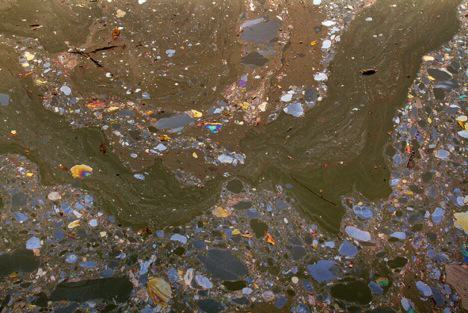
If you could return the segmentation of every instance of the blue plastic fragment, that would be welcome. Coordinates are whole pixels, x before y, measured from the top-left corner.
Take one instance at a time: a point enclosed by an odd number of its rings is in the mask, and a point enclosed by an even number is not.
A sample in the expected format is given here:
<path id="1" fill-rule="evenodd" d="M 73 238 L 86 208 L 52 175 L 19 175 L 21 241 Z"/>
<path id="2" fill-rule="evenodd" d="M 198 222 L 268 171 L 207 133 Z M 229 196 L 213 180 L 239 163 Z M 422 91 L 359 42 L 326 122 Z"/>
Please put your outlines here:
<path id="1" fill-rule="evenodd" d="M 30 250 L 37 249 L 41 248 L 42 244 L 41 245 L 41 240 L 38 238 L 34 236 L 27 240 L 26 245 L 26 249 Z"/>
<path id="2" fill-rule="evenodd" d="M 84 262 L 80 262 L 79 265 L 84 268 L 93 268 L 97 266 L 97 263 L 93 261 L 82 261 Z"/>
<path id="3" fill-rule="evenodd" d="M 347 240 L 346 240 L 340 245 L 339 250 L 340 255 L 347 257 L 354 257 L 356 256 L 358 252 L 358 248 L 349 241 Z"/>
<path id="4" fill-rule="evenodd" d="M 286 305 L 288 301 L 286 297 L 284 296 L 279 296 L 276 300 L 274 304 L 276 308 L 281 309 Z"/>
<path id="5" fill-rule="evenodd" d="M 373 281 L 372 281 L 370 282 L 369 282 L 368 286 L 371 291 L 372 294 L 375 295 L 382 295 L 384 291 L 384 290 L 380 285 Z"/>
<path id="6" fill-rule="evenodd" d="M 78 258 L 77 256 L 73 254 L 69 254 L 68 256 L 67 254 L 65 261 L 68 263 L 72 264 L 77 262 Z"/>
<path id="7" fill-rule="evenodd" d="M 171 241 L 175 241 L 179 242 L 183 244 L 186 244 L 187 242 L 187 237 L 184 236 L 180 234 L 175 233 L 177 234 L 173 234 L 170 239 Z"/>
<path id="8" fill-rule="evenodd" d="M 28 220 L 28 216 L 25 214 L 21 212 L 15 212 L 14 215 L 17 222 L 22 223 Z"/>
<path id="9" fill-rule="evenodd" d="M 363 219 L 369 219 L 373 217 L 373 213 L 371 209 L 369 207 L 365 206 L 354 205 L 353 208 L 354 213 L 360 218 Z"/>
<path id="10" fill-rule="evenodd" d="M 321 260 L 316 263 L 312 265 L 307 265 L 307 269 L 309 273 L 316 281 L 321 282 L 328 282 L 336 279 L 337 277 L 336 273 L 337 271 L 337 267 L 335 262 L 330 260 Z"/>
<path id="11" fill-rule="evenodd" d="M 445 212 L 445 211 L 443 208 L 437 207 L 431 215 L 431 218 L 434 224 L 439 224 L 442 222 Z"/>

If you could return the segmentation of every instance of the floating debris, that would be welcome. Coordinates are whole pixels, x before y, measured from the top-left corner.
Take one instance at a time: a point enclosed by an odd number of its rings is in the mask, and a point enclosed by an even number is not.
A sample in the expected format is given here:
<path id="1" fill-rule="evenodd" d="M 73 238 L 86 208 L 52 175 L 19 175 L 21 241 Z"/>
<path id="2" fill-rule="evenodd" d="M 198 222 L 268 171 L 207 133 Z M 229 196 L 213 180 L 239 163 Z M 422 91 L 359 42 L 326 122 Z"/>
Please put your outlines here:
<path id="1" fill-rule="evenodd" d="M 295 117 L 300 117 L 304 115 L 304 111 L 301 103 L 297 102 L 289 105 L 285 108 L 283 110 L 285 113 L 291 115 Z"/>
<path id="2" fill-rule="evenodd" d="M 210 249 L 206 256 L 200 256 L 199 258 L 202 262 L 206 268 L 209 273 L 214 277 L 219 279 L 231 281 L 238 280 L 243 276 L 248 273 L 247 268 L 243 263 L 228 250 L 216 249 Z"/>
<path id="3" fill-rule="evenodd" d="M 166 54 L 169 58 L 173 57 L 176 53 L 177 52 L 173 49 L 168 49 L 167 51 L 166 49 Z"/>
<path id="4" fill-rule="evenodd" d="M 185 235 L 177 234 L 173 234 L 170 239 L 173 241 L 176 241 L 182 243 L 182 244 L 186 244 L 187 242 L 187 237 L 183 236 Z"/>
<path id="5" fill-rule="evenodd" d="M 369 69 L 365 69 L 361 70 L 361 74 L 364 76 L 368 76 L 373 75 L 377 73 L 377 70 L 373 68 Z"/>
<path id="6" fill-rule="evenodd" d="M 464 264 L 468 259 L 463 212 L 468 201 L 463 187 L 467 122 L 464 88 L 468 77 L 464 58 L 466 0 L 459 7 L 460 33 L 438 50 L 421 55 L 429 47 L 423 40 L 407 61 L 411 65 L 423 57 L 420 72 L 409 89 L 406 101 L 387 108 L 392 99 L 400 99 L 400 83 L 415 76 L 413 65 L 386 90 L 382 79 L 402 69 L 393 53 L 382 54 L 374 78 L 352 80 L 366 61 L 365 42 L 394 52 L 415 47 L 413 34 L 430 28 L 434 44 L 444 38 L 429 22 L 444 9 L 454 10 L 455 4 L 434 5 L 422 2 L 412 7 L 402 0 L 397 6 L 380 3 L 305 1 L 299 11 L 291 2 L 248 1 L 239 5 L 213 2 L 182 8 L 156 1 L 132 1 L 125 3 L 115 0 L 76 7 L 63 3 L 65 10 L 54 10 L 50 26 L 56 30 L 52 46 L 45 25 L 28 23 L 1 37 L 7 63 L 11 54 L 20 61 L 21 73 L 7 67 L 4 91 L 9 104 L 0 106 L 4 121 L 5 153 L 24 153 L 0 155 L 0 204 L 2 211 L 0 262 L 1 290 L 8 290 L 8 298 L 1 305 L 8 311 L 41 310 L 54 312 L 97 311 L 148 312 L 195 311 L 205 312 L 280 311 L 302 313 L 317 311 L 459 311 L 466 303 Z M 66 184 L 67 165 L 79 159 L 92 161 L 100 172 L 84 183 L 75 179 Z M 346 95 L 355 80 L 367 92 L 347 109 L 342 98 L 332 104 L 336 92 Z M 389 117 L 393 115 L 393 128 L 380 133 L 380 111 L 382 98 Z M 66 121 L 47 128 L 34 115 L 44 108 L 52 113 L 44 121 Z M 94 169 L 69 169 L 74 179 L 90 176 Z M 68 28 L 55 25 L 55 21 L 69 21 L 77 38 L 67 38 Z M 352 63 L 349 78 L 338 57 L 343 54 Z M 447 37 L 458 25 L 439 19 Z M 303 205 L 318 207 L 323 204 L 331 209 L 300 213 Z M 387 147 L 360 146 L 384 137 Z M 357 28 L 363 37 L 356 41 L 344 32 Z M 352 179 L 356 184 L 346 191 L 338 181 Z M 35 12 L 46 17 L 50 10 L 30 4 Z M 405 43 L 395 48 L 390 38 L 402 39 Z M 358 164 L 349 161 L 357 156 L 365 158 Z M 420 28 L 411 27 L 417 14 Z M 390 27 L 397 19 L 404 27 Z M 39 98 L 40 107 L 28 106 Z M 346 46 L 358 49 L 347 55 Z M 50 145 L 50 155 L 40 151 Z M 170 27 L 159 27 L 170 18 Z M 316 129 L 299 126 L 313 123 Z M 328 67 L 336 54 L 336 65 Z M 54 135 L 54 127 L 65 131 Z M 378 125 L 368 132 L 367 124 Z M 354 149 L 345 150 L 348 141 Z M 41 170 L 29 158 L 37 160 Z"/>
<path id="7" fill-rule="evenodd" d="M 221 124 L 223 123 L 206 123 L 205 126 L 205 128 L 209 130 L 211 133 L 216 134 L 220 131 L 223 125 Z"/>
<path id="8" fill-rule="evenodd" d="M 62 85 L 64 86 L 60 87 L 60 91 L 65 95 L 67 96 L 71 95 L 72 91 L 71 88 L 66 85 Z"/>
<path id="9" fill-rule="evenodd" d="M 0 93 L 0 106 L 8 106 L 10 103 L 10 96 L 8 94 Z"/>
<path id="10" fill-rule="evenodd" d="M 363 219 L 369 219 L 373 217 L 373 213 L 371 209 L 369 207 L 365 206 L 355 205 L 353 208 L 354 213 L 360 218 Z"/>
<path id="11" fill-rule="evenodd" d="M 159 129 L 162 130 L 170 130 L 174 132 L 180 131 L 183 127 L 193 123 L 194 121 L 193 117 L 189 115 L 186 113 L 179 113 L 181 114 L 176 114 L 170 117 L 164 118 L 162 118 L 157 121 L 154 126 Z"/>
<path id="12" fill-rule="evenodd" d="M 59 192 L 53 191 L 48 194 L 47 198 L 52 201 L 57 201 L 61 199 L 61 196 Z"/>
<path id="13" fill-rule="evenodd" d="M 230 211 L 226 210 L 225 208 L 217 206 L 212 212 L 214 216 L 222 218 L 228 217 L 231 214 Z"/>
<path id="14" fill-rule="evenodd" d="M 202 275 L 195 275 L 195 280 L 198 285 L 204 289 L 209 289 L 213 288 L 213 285 L 211 281 L 206 277 Z"/>
<path id="15" fill-rule="evenodd" d="M 269 43 L 273 41 L 277 37 L 277 33 L 280 26 L 280 21 L 276 19 L 268 20 L 264 20 L 256 19 L 254 23 L 252 20 L 249 24 L 244 23 L 241 27 L 242 31 L 240 38 L 245 41 L 257 43 Z"/>
<path id="16" fill-rule="evenodd" d="M 454 217 L 455 221 L 454 220 L 455 227 L 456 227 L 464 231 L 466 235 L 467 233 L 468 235 L 468 211 L 464 212 L 458 213 L 454 213 Z"/>
<path id="17" fill-rule="evenodd" d="M 432 289 L 425 283 L 421 281 L 417 281 L 416 284 L 416 288 L 418 289 L 422 296 L 427 297 L 433 296 L 432 295 Z"/>
<path id="18" fill-rule="evenodd" d="M 347 257 L 355 257 L 358 253 L 358 248 L 349 241 L 346 240 L 340 245 L 339 250 L 340 255 Z"/>
<path id="19" fill-rule="evenodd" d="M 325 49 L 329 49 L 331 47 L 332 43 L 331 41 L 327 39 L 328 40 L 324 40 L 322 43 L 322 47 L 320 48 L 327 50 Z"/>
<path id="20" fill-rule="evenodd" d="M 356 240 L 366 242 L 371 241 L 371 236 L 369 232 L 365 231 L 353 226 L 346 226 L 345 230 L 348 235 Z"/>
<path id="21" fill-rule="evenodd" d="M 292 99 L 294 92 L 292 91 L 290 91 L 285 94 L 281 96 L 280 100 L 284 102 L 290 102 Z"/>
<path id="22" fill-rule="evenodd" d="M 448 284 L 455 288 L 458 293 L 461 297 L 463 310 L 468 310 L 468 270 L 464 267 L 460 265 L 456 264 L 446 264 L 445 267 L 447 275 L 446 280 Z"/>
<path id="23" fill-rule="evenodd" d="M 39 249 L 42 247 L 42 244 L 40 239 L 36 237 L 30 237 L 26 242 L 26 249 L 30 250 Z"/>
<path id="24" fill-rule="evenodd" d="M 329 78 L 328 77 L 326 73 L 317 73 L 315 74 L 314 75 L 314 80 L 321 82 L 321 81 L 325 81 Z"/>
<path id="25" fill-rule="evenodd" d="M 336 22 L 331 20 L 326 20 L 321 23 L 323 26 L 330 27 L 336 25 Z"/>
<path id="26" fill-rule="evenodd" d="M 307 269 L 309 273 L 316 281 L 321 282 L 329 282 L 334 280 L 337 279 L 337 275 L 338 269 L 335 262 L 330 260 L 321 260 L 316 263 L 312 265 L 307 265 Z"/>
<path id="27" fill-rule="evenodd" d="M 143 181 L 144 179 L 145 181 L 145 177 L 144 174 L 138 173 L 136 173 L 133 175 L 135 179 Z"/>
<path id="28" fill-rule="evenodd" d="M 248 65 L 261 66 L 265 65 L 268 61 L 269 60 L 259 53 L 255 51 L 248 54 L 241 59 L 241 63 L 244 64 Z"/>
<path id="29" fill-rule="evenodd" d="M 93 171 L 93 170 L 90 166 L 83 164 L 79 164 L 81 165 L 74 165 L 70 170 L 70 172 L 73 178 L 80 178 L 80 179 L 88 177 L 92 175 Z"/>
<path id="30" fill-rule="evenodd" d="M 155 305 L 156 304 L 162 304 L 166 305 L 170 301 L 172 297 L 172 291 L 171 287 L 168 282 L 163 279 L 159 277 L 152 277 L 148 279 L 147 288 L 148 294 Z"/>

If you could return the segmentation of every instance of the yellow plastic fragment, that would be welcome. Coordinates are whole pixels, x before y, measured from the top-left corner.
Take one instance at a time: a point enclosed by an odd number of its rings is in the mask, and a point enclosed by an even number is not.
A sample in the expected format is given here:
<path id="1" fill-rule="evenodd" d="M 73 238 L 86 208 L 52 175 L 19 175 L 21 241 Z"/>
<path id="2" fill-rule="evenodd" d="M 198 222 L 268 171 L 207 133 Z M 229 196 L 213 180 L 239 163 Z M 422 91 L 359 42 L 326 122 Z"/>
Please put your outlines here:
<path id="1" fill-rule="evenodd" d="M 47 83 L 47 81 L 39 79 L 36 79 L 35 82 L 36 85 L 43 85 Z"/>
<path id="2" fill-rule="evenodd" d="M 119 109 L 119 107 L 117 106 L 113 106 L 109 107 L 105 110 L 108 112 L 113 112 Z"/>
<path id="3" fill-rule="evenodd" d="M 68 228 L 71 229 L 75 228 L 81 225 L 79 224 L 81 223 L 80 220 L 75 220 L 68 224 Z"/>
<path id="4" fill-rule="evenodd" d="M 462 230 L 466 233 L 464 234 L 468 234 L 468 211 L 465 212 L 457 213 L 454 214 L 454 220 L 455 218 L 454 224 L 457 228 Z"/>
<path id="5" fill-rule="evenodd" d="M 202 112 L 192 109 L 190 112 L 193 118 L 199 118 L 203 116 Z"/>
<path id="6" fill-rule="evenodd" d="M 35 54 L 29 53 L 31 52 L 26 51 L 24 54 L 24 58 L 25 57 L 27 61 L 31 61 L 35 59 Z"/>
<path id="7" fill-rule="evenodd" d="M 214 209 L 213 208 L 212 214 L 217 217 L 224 218 L 229 216 L 232 214 L 229 211 L 222 207 L 219 207 L 219 206 Z"/>
<path id="8" fill-rule="evenodd" d="M 160 141 L 167 142 L 171 140 L 171 139 L 168 135 L 164 134 L 159 136 Z"/>
<path id="9" fill-rule="evenodd" d="M 468 123 L 466 123 L 467 121 L 467 116 L 463 115 L 461 115 L 457 117 L 456 120 L 458 124 L 462 129 L 466 130 L 468 127 Z"/>
<path id="10" fill-rule="evenodd" d="M 247 102 L 244 102 L 240 104 L 241 109 L 243 110 L 247 110 L 250 106 L 251 105 Z"/>
<path id="11" fill-rule="evenodd" d="M 73 178 L 84 178 L 89 176 L 93 173 L 93 169 L 89 166 L 84 164 L 74 165 L 70 170 L 70 172 Z"/>

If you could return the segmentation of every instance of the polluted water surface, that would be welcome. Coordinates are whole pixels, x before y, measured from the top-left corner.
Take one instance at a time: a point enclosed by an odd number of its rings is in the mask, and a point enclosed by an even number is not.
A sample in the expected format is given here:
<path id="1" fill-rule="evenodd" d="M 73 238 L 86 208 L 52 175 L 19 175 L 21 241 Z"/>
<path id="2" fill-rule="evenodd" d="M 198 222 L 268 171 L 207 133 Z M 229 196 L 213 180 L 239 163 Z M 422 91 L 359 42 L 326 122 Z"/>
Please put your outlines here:
<path id="1" fill-rule="evenodd" d="M 461 312 L 468 309 L 467 197 L 465 193 L 467 121 L 466 98 L 468 73 L 466 56 L 467 2 L 450 0 L 317 0 L 301 1 L 109 0 L 105 1 L 7 0 L 0 2 L 0 209 L 0 312 L 8 312 L 360 312 Z"/>

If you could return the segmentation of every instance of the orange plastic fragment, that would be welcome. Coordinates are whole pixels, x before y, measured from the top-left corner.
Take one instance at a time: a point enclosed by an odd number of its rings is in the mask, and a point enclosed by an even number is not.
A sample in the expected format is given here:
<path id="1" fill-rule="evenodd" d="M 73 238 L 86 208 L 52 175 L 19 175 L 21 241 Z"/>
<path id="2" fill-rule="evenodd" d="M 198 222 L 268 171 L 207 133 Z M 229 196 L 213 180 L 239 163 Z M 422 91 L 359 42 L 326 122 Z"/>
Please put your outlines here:
<path id="1" fill-rule="evenodd" d="M 265 236 L 265 241 L 270 244 L 273 245 L 277 244 L 276 243 L 276 242 L 273 237 L 270 233 L 267 233 Z"/>
<path id="2" fill-rule="evenodd" d="M 120 36 L 120 32 L 121 32 L 119 28 L 117 27 L 113 29 L 112 34 L 112 39 L 115 40 Z"/>

